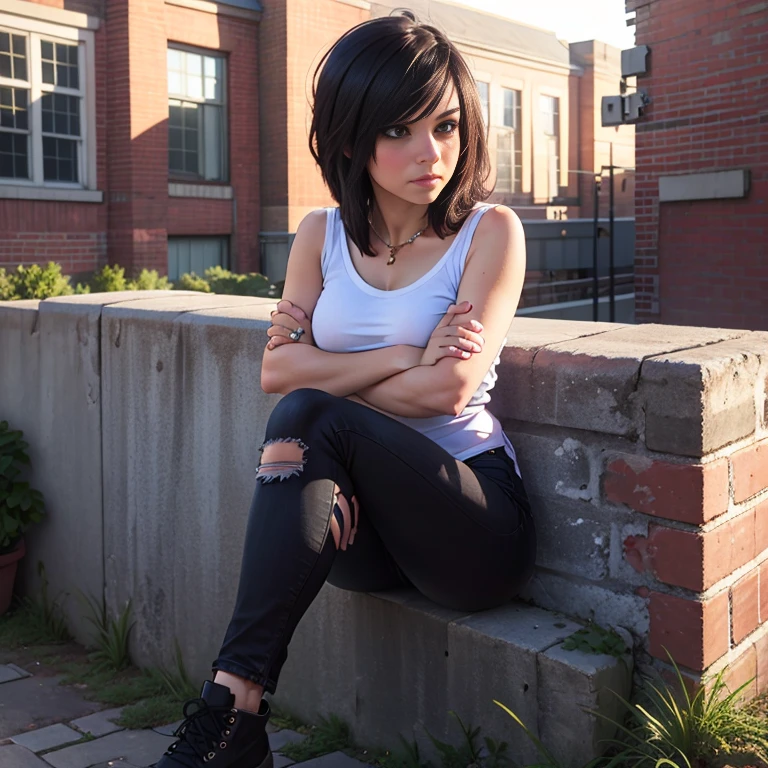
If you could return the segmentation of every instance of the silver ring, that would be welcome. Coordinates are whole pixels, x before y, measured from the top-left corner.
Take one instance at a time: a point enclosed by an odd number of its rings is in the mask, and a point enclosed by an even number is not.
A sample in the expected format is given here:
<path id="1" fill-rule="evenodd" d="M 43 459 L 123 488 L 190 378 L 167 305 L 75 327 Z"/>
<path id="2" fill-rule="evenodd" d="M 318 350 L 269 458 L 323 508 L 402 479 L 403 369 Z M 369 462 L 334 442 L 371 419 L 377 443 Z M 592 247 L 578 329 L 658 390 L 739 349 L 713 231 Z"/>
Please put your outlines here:
<path id="1" fill-rule="evenodd" d="M 305 332 L 303 328 L 299 327 L 288 335 L 294 341 L 299 341 L 301 337 Z"/>

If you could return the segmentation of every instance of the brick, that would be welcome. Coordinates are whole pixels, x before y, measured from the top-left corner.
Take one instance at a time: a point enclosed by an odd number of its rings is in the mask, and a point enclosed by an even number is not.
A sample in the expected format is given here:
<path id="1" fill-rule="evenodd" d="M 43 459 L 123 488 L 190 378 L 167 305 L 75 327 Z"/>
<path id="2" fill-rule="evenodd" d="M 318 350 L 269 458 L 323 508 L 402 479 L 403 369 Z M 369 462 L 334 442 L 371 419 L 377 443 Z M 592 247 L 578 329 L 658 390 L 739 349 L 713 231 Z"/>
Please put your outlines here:
<path id="1" fill-rule="evenodd" d="M 750 498 L 768 487 L 768 440 L 764 440 L 759 443 L 747 447 L 733 454 L 730 458 L 733 471 L 734 487 L 734 502 L 740 503 Z"/>
<path id="2" fill-rule="evenodd" d="M 741 642 L 759 626 L 759 570 L 755 568 L 755 571 L 746 575 L 732 586 L 731 590 L 732 612 L 732 635 L 733 643 L 737 645 Z"/>
<path id="3" fill-rule="evenodd" d="M 757 682 L 758 692 L 762 694 L 768 691 L 768 632 L 764 632 L 755 642 L 755 646 L 757 661 Z"/>
<path id="4" fill-rule="evenodd" d="M 758 656 L 755 644 L 751 644 L 735 659 L 730 662 L 723 678 L 730 691 L 734 692 L 743 686 L 746 686 L 738 696 L 748 701 L 758 695 Z"/>
<path id="5" fill-rule="evenodd" d="M 628 457 L 609 459 L 603 479 L 603 487 L 606 500 L 627 505 L 638 512 L 687 523 L 701 524 L 726 511 L 728 506 L 728 465 L 724 459 L 705 464 L 675 464 L 638 457 Z"/>
<path id="6" fill-rule="evenodd" d="M 725 591 L 704 602 L 689 600 L 658 592 L 651 592 L 649 603 L 650 630 L 649 637 L 649 650 L 652 656 L 667 661 L 667 649 L 676 662 L 695 671 L 703 671 L 725 654 L 729 648 L 729 594 Z"/>
<path id="7" fill-rule="evenodd" d="M 759 591 L 759 620 L 761 624 L 768 623 L 768 561 L 764 561 L 761 565 L 759 569 L 760 586 Z"/>
<path id="8" fill-rule="evenodd" d="M 755 546 L 756 556 L 760 555 L 768 550 L 768 499 L 755 507 L 754 511 L 755 517 Z"/>

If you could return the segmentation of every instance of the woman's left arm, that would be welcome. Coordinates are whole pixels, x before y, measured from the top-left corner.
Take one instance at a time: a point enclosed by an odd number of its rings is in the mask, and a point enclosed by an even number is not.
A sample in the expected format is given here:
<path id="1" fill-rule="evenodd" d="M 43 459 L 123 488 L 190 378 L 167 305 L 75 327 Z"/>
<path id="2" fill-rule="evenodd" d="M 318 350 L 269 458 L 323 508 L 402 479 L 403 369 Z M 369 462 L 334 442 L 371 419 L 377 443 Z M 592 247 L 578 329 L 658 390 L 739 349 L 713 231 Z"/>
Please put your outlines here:
<path id="1" fill-rule="evenodd" d="M 522 225 L 516 214 L 509 208 L 497 207 L 486 212 L 478 224 L 460 285 L 456 302 L 468 301 L 474 306 L 469 313 L 455 317 L 451 324 L 464 324 L 471 319 L 477 319 L 483 326 L 484 347 L 481 352 L 471 355 L 470 359 L 443 358 L 433 365 L 417 366 L 358 392 L 359 397 L 376 408 L 403 417 L 420 418 L 440 414 L 457 415 L 462 412 L 482 381 L 496 357 L 517 309 L 525 274 L 525 239 Z"/>

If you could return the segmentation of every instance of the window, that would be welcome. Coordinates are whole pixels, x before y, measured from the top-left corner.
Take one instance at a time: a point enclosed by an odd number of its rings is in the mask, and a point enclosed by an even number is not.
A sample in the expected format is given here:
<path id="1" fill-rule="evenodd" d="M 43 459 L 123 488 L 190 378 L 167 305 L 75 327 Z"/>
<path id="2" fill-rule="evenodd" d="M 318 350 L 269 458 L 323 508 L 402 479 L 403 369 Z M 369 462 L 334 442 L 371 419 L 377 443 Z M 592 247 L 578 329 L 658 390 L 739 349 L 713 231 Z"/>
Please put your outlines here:
<path id="1" fill-rule="evenodd" d="M 226 181 L 228 176 L 226 138 L 225 61 L 224 57 L 172 48 L 167 51 L 169 100 L 169 172 L 172 177 L 213 181 Z"/>
<path id="2" fill-rule="evenodd" d="M 480 99 L 484 121 L 486 126 L 488 126 L 490 122 L 489 88 L 489 83 L 478 81 L 476 83 Z"/>
<path id="3" fill-rule="evenodd" d="M 61 39 L 49 34 L 0 26 L 0 179 L 4 183 L 69 186 L 88 186 L 88 153 L 84 151 L 86 137 L 85 70 L 85 44 L 76 40 Z"/>
<path id="4" fill-rule="evenodd" d="M 540 99 L 540 109 L 548 163 L 547 168 L 548 190 L 548 197 L 551 200 L 559 195 L 560 163 L 560 131 L 559 98 L 542 95 Z"/>
<path id="5" fill-rule="evenodd" d="M 518 193 L 522 191 L 522 140 L 521 117 L 521 91 L 503 88 L 503 112 L 502 125 L 497 132 L 497 171 L 496 190 L 501 192 Z"/>
<path id="6" fill-rule="evenodd" d="M 168 237 L 168 276 L 170 280 L 175 281 L 183 274 L 193 272 L 199 276 L 203 276 L 206 269 L 213 266 L 221 266 L 227 269 L 229 261 L 229 237 Z"/>

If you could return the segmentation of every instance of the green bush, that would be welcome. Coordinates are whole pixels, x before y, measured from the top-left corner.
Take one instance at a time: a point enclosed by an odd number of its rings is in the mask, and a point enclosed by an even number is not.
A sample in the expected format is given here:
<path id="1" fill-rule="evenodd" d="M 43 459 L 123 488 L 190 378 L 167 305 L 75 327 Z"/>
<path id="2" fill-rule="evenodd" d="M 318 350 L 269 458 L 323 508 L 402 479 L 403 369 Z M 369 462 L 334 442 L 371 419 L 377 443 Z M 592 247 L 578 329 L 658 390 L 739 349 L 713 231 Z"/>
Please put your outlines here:
<path id="1" fill-rule="evenodd" d="M 94 292 L 105 292 L 122 291 L 127 290 L 127 282 L 124 276 L 125 272 L 124 268 L 117 265 L 112 265 L 106 264 L 99 270 L 94 273 L 90 281 L 90 286 Z"/>
<path id="2" fill-rule="evenodd" d="M 166 276 L 161 277 L 156 270 L 151 270 L 143 269 L 137 278 L 129 281 L 127 285 L 127 290 L 168 290 L 174 288 Z"/>
<path id="3" fill-rule="evenodd" d="M 0 301 L 4 301 L 11 300 L 18 297 L 15 294 L 15 287 L 12 279 L 6 272 L 5 268 L 0 268 Z"/>
<path id="4" fill-rule="evenodd" d="M 207 268 L 204 274 L 212 293 L 223 294 L 276 298 L 281 295 L 282 285 L 272 285 L 267 277 L 258 273 L 250 273 L 244 274 L 234 273 L 219 266 Z"/>
<path id="5" fill-rule="evenodd" d="M 23 431 L 11 429 L 7 421 L 0 421 L 0 553 L 5 553 L 13 549 L 29 525 L 40 521 L 44 514 L 43 496 L 40 492 L 30 487 L 30 483 L 17 479 L 23 468 L 31 464 L 27 452 L 28 444 L 23 439 Z"/>
<path id="6" fill-rule="evenodd" d="M 178 290 L 183 290 L 198 291 L 207 293 L 211 293 L 211 287 L 204 277 L 200 277 L 195 272 L 182 274 L 173 287 Z"/>
<path id="7" fill-rule="evenodd" d="M 71 295 L 75 292 L 70 283 L 70 278 L 61 274 L 61 265 L 50 261 L 44 268 L 35 263 L 27 267 L 19 265 L 15 272 L 11 273 L 10 280 L 14 290 L 13 298 L 26 299 L 44 299 L 50 297 L 66 295 Z"/>

